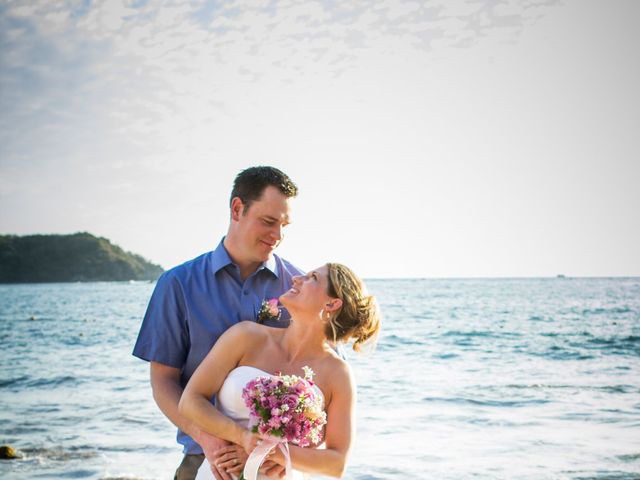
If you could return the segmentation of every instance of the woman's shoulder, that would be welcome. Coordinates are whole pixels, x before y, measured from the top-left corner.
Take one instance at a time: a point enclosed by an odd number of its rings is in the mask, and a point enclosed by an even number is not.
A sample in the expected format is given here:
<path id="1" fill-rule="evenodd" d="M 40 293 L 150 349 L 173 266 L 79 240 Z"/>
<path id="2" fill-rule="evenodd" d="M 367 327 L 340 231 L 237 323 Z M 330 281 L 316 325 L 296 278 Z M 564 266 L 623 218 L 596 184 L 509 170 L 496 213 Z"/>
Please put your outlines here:
<path id="1" fill-rule="evenodd" d="M 272 339 L 274 335 L 278 333 L 281 329 L 274 328 L 265 326 L 252 321 L 241 321 L 228 329 L 225 334 L 228 340 L 236 342 L 243 342 L 243 344 L 251 344 L 252 346 L 263 343 Z"/>
<path id="2" fill-rule="evenodd" d="M 241 321 L 236 324 L 232 326 L 227 330 L 231 335 L 238 336 L 264 336 L 268 335 L 268 331 L 270 328 L 252 321 Z"/>
<path id="3" fill-rule="evenodd" d="M 321 372 L 324 388 L 329 393 L 329 397 L 333 396 L 333 393 L 343 391 L 350 388 L 353 384 L 353 380 L 351 368 L 347 361 L 341 358 L 337 355 L 329 355 L 322 363 Z"/>
<path id="4" fill-rule="evenodd" d="M 327 345 L 327 349 L 325 358 L 323 363 L 328 371 L 332 373 L 338 373 L 342 375 L 351 375 L 351 369 L 349 364 L 346 360 L 343 354 L 339 349 L 334 346 Z"/>
<path id="5" fill-rule="evenodd" d="M 329 363 L 331 368 L 332 375 L 338 376 L 341 381 L 351 381 L 352 373 L 351 367 L 347 361 L 339 356 L 335 355 L 330 359 Z"/>

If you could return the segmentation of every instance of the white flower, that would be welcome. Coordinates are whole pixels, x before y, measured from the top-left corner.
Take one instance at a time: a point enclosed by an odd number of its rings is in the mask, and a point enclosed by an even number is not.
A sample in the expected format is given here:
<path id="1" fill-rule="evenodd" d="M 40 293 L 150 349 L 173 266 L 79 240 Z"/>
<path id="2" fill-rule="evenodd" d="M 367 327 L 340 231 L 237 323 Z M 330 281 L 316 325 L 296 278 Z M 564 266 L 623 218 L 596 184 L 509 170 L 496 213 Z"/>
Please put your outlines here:
<path id="1" fill-rule="evenodd" d="M 314 373 L 312 369 L 308 366 L 303 366 L 302 369 L 304 372 L 304 376 L 306 380 L 311 381 L 314 375 Z"/>

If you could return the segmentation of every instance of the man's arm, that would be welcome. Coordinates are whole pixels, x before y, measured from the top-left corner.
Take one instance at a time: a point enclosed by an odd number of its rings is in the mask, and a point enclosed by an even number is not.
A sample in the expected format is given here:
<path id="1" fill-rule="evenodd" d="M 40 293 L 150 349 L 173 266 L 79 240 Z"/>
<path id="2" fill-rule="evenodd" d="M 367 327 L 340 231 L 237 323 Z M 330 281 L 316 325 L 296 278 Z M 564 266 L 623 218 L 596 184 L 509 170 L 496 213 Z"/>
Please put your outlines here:
<path id="1" fill-rule="evenodd" d="M 190 422 L 179 414 L 178 409 L 178 404 L 183 390 L 180 384 L 180 369 L 168 366 L 155 362 L 150 362 L 150 378 L 153 395 L 154 400 L 162 412 L 173 424 L 193 438 L 198 433 L 196 427 Z"/>
<path id="2" fill-rule="evenodd" d="M 196 441 L 202 448 L 212 467 L 212 472 L 217 480 L 231 480 L 230 476 L 224 471 L 219 470 L 214 466 L 218 451 L 228 445 L 226 441 L 213 436 L 201 430 L 197 426 L 181 415 L 178 410 L 178 406 L 183 390 L 180 384 L 180 370 L 157 362 L 150 362 L 150 377 L 154 400 L 164 415 L 176 426 Z"/>

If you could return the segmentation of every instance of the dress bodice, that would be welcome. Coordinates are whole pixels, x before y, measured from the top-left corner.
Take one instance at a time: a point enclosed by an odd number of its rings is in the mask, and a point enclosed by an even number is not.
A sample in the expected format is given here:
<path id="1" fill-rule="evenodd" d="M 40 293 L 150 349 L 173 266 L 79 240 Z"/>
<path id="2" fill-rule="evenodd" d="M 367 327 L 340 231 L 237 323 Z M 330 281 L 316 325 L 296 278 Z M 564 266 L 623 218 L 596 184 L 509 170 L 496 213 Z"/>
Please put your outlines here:
<path id="1" fill-rule="evenodd" d="M 249 408 L 246 406 L 242 397 L 242 392 L 247 383 L 258 376 L 269 375 L 267 372 L 251 366 L 240 366 L 230 371 L 219 391 L 216 400 L 216 406 L 224 415 L 240 423 L 244 424 L 248 421 L 249 415 Z"/>

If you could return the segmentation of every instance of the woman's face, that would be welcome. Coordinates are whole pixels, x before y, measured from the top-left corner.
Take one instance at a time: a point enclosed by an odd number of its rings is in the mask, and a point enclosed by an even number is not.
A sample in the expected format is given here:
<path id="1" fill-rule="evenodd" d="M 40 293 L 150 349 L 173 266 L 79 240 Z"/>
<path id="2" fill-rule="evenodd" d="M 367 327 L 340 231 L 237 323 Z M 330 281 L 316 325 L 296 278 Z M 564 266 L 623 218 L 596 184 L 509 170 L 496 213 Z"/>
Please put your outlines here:
<path id="1" fill-rule="evenodd" d="M 324 308 L 333 299 L 327 294 L 328 286 L 328 267 L 325 265 L 308 272 L 306 275 L 293 277 L 293 284 L 291 289 L 286 292 L 280 297 L 280 301 L 285 307 L 308 311 L 318 312 Z"/>

